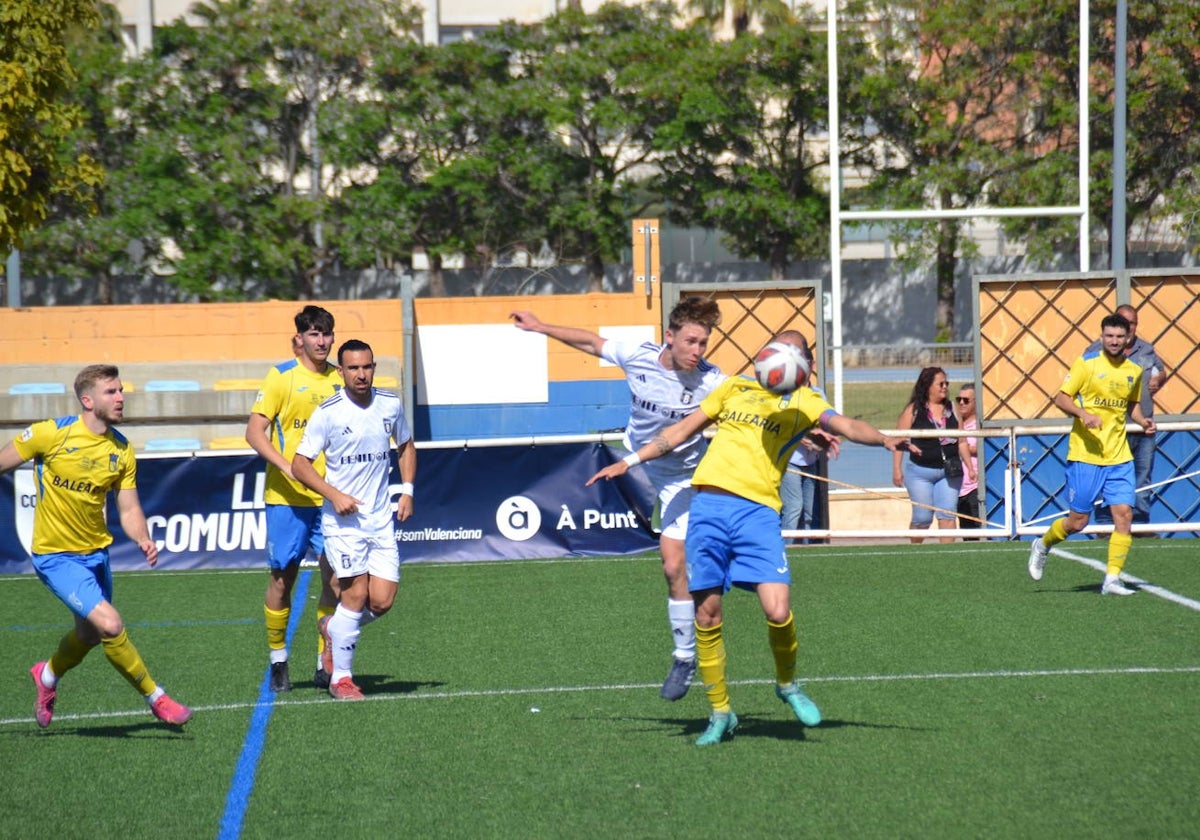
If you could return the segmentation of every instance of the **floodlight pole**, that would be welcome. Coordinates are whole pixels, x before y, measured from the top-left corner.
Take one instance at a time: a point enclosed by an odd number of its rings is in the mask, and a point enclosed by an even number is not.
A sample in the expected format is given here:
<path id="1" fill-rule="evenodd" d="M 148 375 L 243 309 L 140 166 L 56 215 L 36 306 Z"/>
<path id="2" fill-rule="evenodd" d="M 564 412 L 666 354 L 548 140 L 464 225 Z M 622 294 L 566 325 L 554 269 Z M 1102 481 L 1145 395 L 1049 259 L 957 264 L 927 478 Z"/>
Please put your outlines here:
<path id="1" fill-rule="evenodd" d="M 1118 0 L 1116 10 L 1115 49 L 1113 168 L 1112 174 L 1113 208 L 1110 238 L 1111 268 L 1114 272 L 1126 270 L 1126 173 L 1127 67 L 1127 0 Z"/>
<path id="2" fill-rule="evenodd" d="M 829 141 L 829 196 L 831 216 L 830 233 L 830 273 L 831 325 L 833 405 L 840 414 L 844 406 L 843 361 L 841 222 L 840 112 L 839 105 L 837 30 L 837 0 L 827 0 L 827 36 Z M 818 336 L 814 336 L 818 347 L 824 347 Z M 818 314 L 824 308 L 819 305 Z"/>

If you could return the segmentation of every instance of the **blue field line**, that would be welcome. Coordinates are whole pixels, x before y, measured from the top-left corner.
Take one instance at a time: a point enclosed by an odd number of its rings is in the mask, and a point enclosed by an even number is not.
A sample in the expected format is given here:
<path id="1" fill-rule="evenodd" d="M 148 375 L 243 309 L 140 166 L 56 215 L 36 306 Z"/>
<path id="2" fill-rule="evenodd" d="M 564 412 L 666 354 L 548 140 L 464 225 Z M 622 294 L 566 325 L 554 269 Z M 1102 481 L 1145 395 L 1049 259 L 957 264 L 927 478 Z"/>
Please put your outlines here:
<path id="1" fill-rule="evenodd" d="M 218 840 L 235 840 L 239 838 L 248 802 L 254 787 L 257 768 L 263 750 L 268 725 L 274 709 L 274 693 L 270 688 L 270 669 L 266 668 L 258 698 L 248 727 L 248 731 L 234 771 L 219 829 Z M 293 597 L 293 603 L 300 604 L 291 610 L 286 636 L 286 643 L 290 649 L 294 634 L 303 616 L 305 597 Z M 293 588 L 293 592 L 306 594 L 312 571 L 302 571 Z"/>

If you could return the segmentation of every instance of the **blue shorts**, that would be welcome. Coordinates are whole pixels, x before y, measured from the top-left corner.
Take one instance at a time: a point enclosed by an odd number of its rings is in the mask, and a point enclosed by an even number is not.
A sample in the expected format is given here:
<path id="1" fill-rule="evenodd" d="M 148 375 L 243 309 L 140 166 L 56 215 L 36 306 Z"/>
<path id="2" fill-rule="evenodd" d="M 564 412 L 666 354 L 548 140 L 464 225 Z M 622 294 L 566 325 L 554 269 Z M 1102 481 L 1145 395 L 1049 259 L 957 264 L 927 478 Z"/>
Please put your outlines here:
<path id="1" fill-rule="evenodd" d="M 322 507 L 295 507 L 286 505 L 268 504 L 266 508 L 267 544 L 268 566 L 272 569 L 285 569 L 298 564 L 306 557 L 309 549 L 317 556 L 324 555 L 324 538 L 320 527 Z"/>
<path id="2" fill-rule="evenodd" d="M 764 505 L 740 497 L 708 492 L 699 492 L 692 501 L 685 547 L 690 592 L 717 589 L 727 591 L 733 584 L 747 589 L 759 583 L 790 583 L 790 573 L 782 536 L 779 513 Z"/>
<path id="3" fill-rule="evenodd" d="M 1133 506 L 1135 502 L 1134 464 L 1132 460 L 1120 464 L 1110 465 L 1098 465 L 1075 461 L 1068 461 L 1066 471 L 1066 482 L 1069 510 L 1078 513 L 1091 514 L 1095 512 L 1094 503 L 1102 497 L 1106 505 L 1124 505 Z"/>
<path id="4" fill-rule="evenodd" d="M 32 562 L 37 575 L 44 585 L 78 617 L 84 619 L 103 601 L 112 602 L 112 577 L 107 548 L 84 554 L 66 553 L 32 554 Z"/>

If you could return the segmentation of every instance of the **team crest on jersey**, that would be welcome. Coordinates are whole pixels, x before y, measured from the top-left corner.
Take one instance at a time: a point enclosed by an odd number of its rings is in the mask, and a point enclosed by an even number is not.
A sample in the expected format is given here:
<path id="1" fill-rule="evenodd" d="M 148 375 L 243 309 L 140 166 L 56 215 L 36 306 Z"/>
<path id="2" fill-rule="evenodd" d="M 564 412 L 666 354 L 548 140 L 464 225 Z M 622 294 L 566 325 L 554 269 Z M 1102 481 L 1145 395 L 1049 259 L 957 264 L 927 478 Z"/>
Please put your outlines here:
<path id="1" fill-rule="evenodd" d="M 689 405 L 694 402 L 695 396 L 693 391 L 686 389 L 680 394 L 680 403 L 684 405 Z"/>
<path id="2" fill-rule="evenodd" d="M 119 467 L 118 461 L 118 457 L 115 453 L 109 455 L 109 464 L 108 464 L 110 472 L 117 472 Z"/>
<path id="3" fill-rule="evenodd" d="M 392 433 L 394 423 L 392 419 L 385 419 L 383 422 L 384 429 L 386 434 L 391 435 Z"/>

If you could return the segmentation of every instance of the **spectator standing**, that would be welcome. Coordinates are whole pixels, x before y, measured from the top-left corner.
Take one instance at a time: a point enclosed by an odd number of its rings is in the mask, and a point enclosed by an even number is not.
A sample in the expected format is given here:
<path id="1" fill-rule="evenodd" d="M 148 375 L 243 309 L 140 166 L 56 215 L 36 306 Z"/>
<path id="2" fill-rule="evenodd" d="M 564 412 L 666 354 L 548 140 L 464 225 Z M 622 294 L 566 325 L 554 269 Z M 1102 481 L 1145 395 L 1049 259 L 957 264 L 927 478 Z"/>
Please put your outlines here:
<path id="1" fill-rule="evenodd" d="M 958 499 L 959 527 L 964 529 L 981 527 L 980 504 L 978 489 L 978 440 L 975 436 L 965 437 L 969 454 L 969 461 L 973 474 L 964 473 Z M 955 400 L 960 430 L 974 430 L 978 428 L 976 393 L 974 385 L 965 383 L 960 388 Z"/>
<path id="2" fill-rule="evenodd" d="M 976 478 L 965 438 L 943 437 L 923 437 L 911 439 L 918 452 L 909 452 L 907 470 L 903 465 L 903 453 L 897 449 L 893 453 L 893 484 L 898 487 L 905 487 L 912 503 L 911 529 L 928 529 L 936 515 L 939 528 L 952 529 L 956 527 L 959 495 L 963 477 Z M 949 383 L 945 372 L 939 367 L 925 367 L 919 374 L 908 402 L 898 418 L 897 428 L 901 430 L 943 430 L 958 429 L 958 424 L 948 392 Z M 924 537 L 912 537 L 912 543 L 923 543 Z M 952 538 L 942 537 L 941 543 L 953 542 Z"/>
<path id="3" fill-rule="evenodd" d="M 781 479 L 780 492 L 782 505 L 781 514 L 781 525 L 784 530 L 812 530 L 827 527 L 824 518 L 826 493 L 820 485 L 820 463 L 823 458 L 829 457 L 836 458 L 840 447 L 840 438 L 814 429 L 801 442 L 793 452 Z M 806 348 L 810 372 L 809 383 L 815 381 L 815 367 L 811 349 Z M 828 542 L 822 539 L 798 538 L 794 544 L 814 544 Z M 828 401 L 822 389 L 813 387 L 814 392 Z"/>

